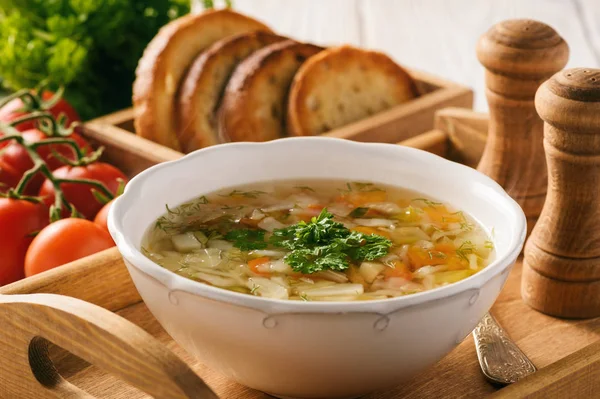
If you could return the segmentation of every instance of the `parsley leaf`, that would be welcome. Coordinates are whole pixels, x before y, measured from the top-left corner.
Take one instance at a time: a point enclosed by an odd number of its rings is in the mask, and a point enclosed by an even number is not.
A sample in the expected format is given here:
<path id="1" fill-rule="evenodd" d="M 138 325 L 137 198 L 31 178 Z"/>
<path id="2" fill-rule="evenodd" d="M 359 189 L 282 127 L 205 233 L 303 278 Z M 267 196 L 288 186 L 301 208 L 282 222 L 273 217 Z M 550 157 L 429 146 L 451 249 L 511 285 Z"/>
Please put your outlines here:
<path id="1" fill-rule="evenodd" d="M 366 215 L 369 210 L 369 208 L 363 207 L 358 207 L 356 208 L 348 215 L 354 218 L 360 218 Z"/>
<path id="2" fill-rule="evenodd" d="M 269 241 L 274 246 L 285 248 L 292 251 L 283 259 L 295 271 L 307 274 L 325 270 L 334 270 L 341 271 L 348 268 L 350 261 L 360 262 L 366 260 L 374 260 L 387 254 L 392 244 L 387 238 L 373 234 L 369 235 L 351 231 L 342 224 L 333 220 L 333 216 L 324 208 L 318 217 L 313 217 L 309 223 L 302 221 L 292 226 L 275 230 Z"/>
<path id="3" fill-rule="evenodd" d="M 265 232 L 261 230 L 241 229 L 236 230 L 231 230 L 225 235 L 225 239 L 232 242 L 235 247 L 243 251 L 247 251 L 260 249 L 264 249 L 268 246 L 264 239 Z"/>

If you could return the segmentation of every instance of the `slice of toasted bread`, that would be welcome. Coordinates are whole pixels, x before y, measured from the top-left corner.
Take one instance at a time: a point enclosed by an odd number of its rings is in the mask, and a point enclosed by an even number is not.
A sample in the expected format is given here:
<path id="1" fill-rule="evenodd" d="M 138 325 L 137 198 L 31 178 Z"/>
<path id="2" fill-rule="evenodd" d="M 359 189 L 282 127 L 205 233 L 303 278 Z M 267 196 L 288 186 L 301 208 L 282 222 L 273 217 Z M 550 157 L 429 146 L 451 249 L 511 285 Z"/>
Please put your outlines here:
<path id="1" fill-rule="evenodd" d="M 289 88 L 294 75 L 303 62 L 310 57 L 323 49 L 314 45 L 296 42 L 291 40 L 270 45 L 254 53 L 241 63 L 235 69 L 225 90 L 218 117 L 218 126 L 219 138 L 223 141 L 267 141 L 285 136 L 285 110 Z"/>
<path id="2" fill-rule="evenodd" d="M 298 136 L 317 135 L 369 116 L 414 98 L 418 95 L 415 83 L 408 73 L 387 56 L 378 52 L 368 51 L 347 46 L 342 46 L 326 50 L 312 57 L 304 63 L 295 76 L 291 87 L 287 111 L 287 126 L 288 134 Z"/>
<path id="3" fill-rule="evenodd" d="M 199 148 L 213 145 L 218 143 L 216 115 L 225 87 L 234 69 L 239 63 L 253 52 L 270 44 L 289 39 L 267 32 L 258 31 L 225 38 L 215 43 L 197 57 L 187 74 L 180 88 L 179 105 L 177 110 L 178 118 L 178 137 L 182 150 L 187 153 Z"/>
<path id="4" fill-rule="evenodd" d="M 141 136 L 177 150 L 180 148 L 176 132 L 175 99 L 182 77 L 199 53 L 215 42 L 225 37 L 245 32 L 260 30 L 271 31 L 265 25 L 253 19 L 226 9 L 209 11 L 199 14 L 186 15 L 164 26 L 148 45 L 138 65 L 133 90 L 134 115 L 136 132 Z"/>

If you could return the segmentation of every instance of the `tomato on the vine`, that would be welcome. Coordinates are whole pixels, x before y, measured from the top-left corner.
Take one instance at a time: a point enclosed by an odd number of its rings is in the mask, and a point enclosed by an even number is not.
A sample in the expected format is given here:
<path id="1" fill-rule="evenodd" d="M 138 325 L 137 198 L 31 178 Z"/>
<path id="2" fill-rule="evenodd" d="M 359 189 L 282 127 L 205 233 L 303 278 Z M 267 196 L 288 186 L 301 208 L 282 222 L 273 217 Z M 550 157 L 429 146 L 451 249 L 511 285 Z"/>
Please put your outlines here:
<path id="1" fill-rule="evenodd" d="M 94 218 L 94 223 L 95 223 L 102 227 L 102 228 L 108 232 L 107 220 L 109 211 L 111 206 L 114 201 L 115 200 L 111 200 L 111 201 L 104 205 Z"/>
<path id="2" fill-rule="evenodd" d="M 17 142 L 12 142 L 1 152 L 0 159 L 11 167 L 18 173 L 19 177 L 17 183 L 25 172 L 33 167 L 34 164 L 26 149 Z M 76 155 L 72 147 L 67 144 L 51 144 L 38 147 L 36 151 L 49 168 L 50 170 L 54 170 L 65 164 L 53 154 L 56 153 L 71 161 L 76 161 Z M 50 139 L 45 133 L 37 129 L 31 129 L 21 133 L 23 137 L 28 143 L 35 143 Z M 44 180 L 44 176 L 40 173 L 29 181 L 25 189 L 24 193 L 30 195 L 36 194 L 39 190 Z M 91 152 L 91 148 L 88 142 L 77 133 L 73 133 L 66 138 L 73 140 L 81 150 L 84 155 Z"/>
<path id="3" fill-rule="evenodd" d="M 13 188 L 17 186 L 21 178 L 21 174 L 10 165 L 3 161 L 0 156 L 0 193 L 8 192 L 8 189 Z"/>
<path id="4" fill-rule="evenodd" d="M 117 168 L 109 164 L 101 162 L 95 162 L 85 166 L 64 166 L 56 169 L 53 173 L 56 178 L 63 179 L 84 179 L 95 180 L 103 184 L 112 194 L 116 194 L 121 183 L 127 181 L 126 176 Z M 93 219 L 104 204 L 97 200 L 93 194 L 94 190 L 99 191 L 91 185 L 79 183 L 61 183 L 61 188 L 67 201 L 73 205 L 86 219 Z M 50 181 L 46 180 L 39 191 L 39 195 L 43 197 L 45 203 L 49 205 L 54 203 L 55 193 L 54 187 Z M 68 214 L 68 210 L 64 211 Z"/>
<path id="5" fill-rule="evenodd" d="M 79 259 L 114 246 L 114 242 L 108 233 L 91 221 L 77 218 L 67 218 L 55 222 L 46 227 L 33 239 L 26 253 L 24 271 L 27 277 Z"/>
<path id="6" fill-rule="evenodd" d="M 26 110 L 24 102 L 20 98 L 16 98 L 0 108 L 0 121 L 8 123 L 20 118 L 35 110 Z M 66 126 L 69 126 L 73 122 L 80 121 L 80 117 L 70 104 L 62 97 L 60 100 L 49 109 L 47 111 L 57 118 L 60 114 L 64 114 L 66 117 Z M 31 120 L 17 125 L 15 128 L 20 131 L 25 131 L 36 127 L 35 121 Z M 54 93 L 50 91 L 44 91 L 42 94 L 42 100 L 49 101 L 54 95 Z"/>
<path id="7" fill-rule="evenodd" d="M 65 165 L 60 159 L 54 155 L 56 153 L 71 161 L 76 161 L 76 155 L 72 147 L 67 144 L 51 144 L 38 147 L 36 151 L 51 171 Z M 17 143 L 11 143 L 2 153 L 0 157 L 4 161 L 15 168 L 21 175 L 31 168 L 34 164 L 26 150 Z M 31 129 L 22 133 L 23 138 L 29 143 L 35 143 L 49 139 L 47 135 L 38 129 Z M 86 155 L 91 152 L 91 147 L 87 141 L 77 133 L 73 133 L 66 138 L 73 140 L 81 150 L 82 154 Z M 31 194 L 37 193 L 44 179 L 42 175 L 37 175 L 36 181 L 32 181 L 27 185 L 26 193 Z"/>
<path id="8" fill-rule="evenodd" d="M 24 277 L 24 265 L 27 248 L 33 239 L 33 234 L 43 229 L 49 222 L 48 208 L 43 204 L 22 200 L 6 198 L 0 198 L 0 286 L 14 282 Z"/>

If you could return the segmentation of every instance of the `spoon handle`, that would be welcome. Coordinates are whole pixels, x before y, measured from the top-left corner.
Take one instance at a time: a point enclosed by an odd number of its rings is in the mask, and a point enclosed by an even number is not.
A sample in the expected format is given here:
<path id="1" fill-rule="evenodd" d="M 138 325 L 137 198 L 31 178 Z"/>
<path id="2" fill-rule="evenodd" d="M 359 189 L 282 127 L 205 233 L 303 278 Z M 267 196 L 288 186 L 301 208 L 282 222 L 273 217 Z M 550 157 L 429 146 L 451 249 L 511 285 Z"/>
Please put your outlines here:
<path id="1" fill-rule="evenodd" d="M 529 358 L 519 349 L 493 317 L 490 313 L 486 313 L 474 330 L 473 333 L 477 354 L 482 371 L 486 378 L 495 383 L 506 385 L 513 383 L 537 370 Z"/>

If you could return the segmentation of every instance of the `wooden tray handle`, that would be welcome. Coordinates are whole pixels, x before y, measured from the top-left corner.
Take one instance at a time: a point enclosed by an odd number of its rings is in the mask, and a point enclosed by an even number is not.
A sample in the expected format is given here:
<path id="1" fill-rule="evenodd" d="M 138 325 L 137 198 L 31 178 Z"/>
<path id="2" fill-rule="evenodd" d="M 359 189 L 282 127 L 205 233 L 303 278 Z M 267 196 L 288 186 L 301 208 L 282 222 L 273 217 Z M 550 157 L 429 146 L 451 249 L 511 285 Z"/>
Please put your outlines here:
<path id="1" fill-rule="evenodd" d="M 13 398 L 94 398 L 62 378 L 55 368 L 48 354 L 48 340 L 88 362 L 97 366 L 150 395 L 157 398 L 187 398 L 218 399 L 213 392 L 186 364 L 149 334 L 137 326 L 105 309 L 74 298 L 51 294 L 32 294 L 28 295 L 0 295 L 0 397 Z"/>

